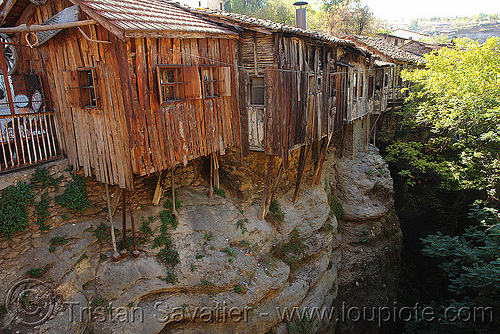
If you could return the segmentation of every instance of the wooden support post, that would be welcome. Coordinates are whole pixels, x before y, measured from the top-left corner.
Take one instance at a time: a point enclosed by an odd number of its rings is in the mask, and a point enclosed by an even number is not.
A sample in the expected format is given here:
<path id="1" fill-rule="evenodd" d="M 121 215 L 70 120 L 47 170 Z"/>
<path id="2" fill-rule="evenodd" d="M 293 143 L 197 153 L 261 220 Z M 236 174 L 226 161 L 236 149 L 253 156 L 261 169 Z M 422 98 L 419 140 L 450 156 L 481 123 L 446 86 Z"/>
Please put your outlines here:
<path id="1" fill-rule="evenodd" d="M 220 189 L 219 174 L 219 164 L 218 160 L 217 153 L 215 153 L 213 154 L 214 164 L 214 188 Z"/>
<path id="2" fill-rule="evenodd" d="M 122 194 L 123 189 L 119 188 L 117 188 L 113 196 L 113 199 L 111 203 L 111 217 L 113 217 L 120 202 L 120 201 Z M 108 217 L 110 213 L 108 211 Z"/>
<path id="3" fill-rule="evenodd" d="M 174 178 L 175 174 L 175 168 L 174 166 L 171 170 L 171 183 L 172 201 L 172 213 L 174 217 L 178 217 L 178 214 L 176 210 L 176 205 L 175 186 L 175 182 Z"/>
<path id="4" fill-rule="evenodd" d="M 209 194 L 209 198 L 212 199 L 214 198 L 213 179 L 214 169 L 214 163 L 212 155 L 210 157 L 210 177 Z"/>
<path id="5" fill-rule="evenodd" d="M 370 115 L 367 115 L 366 118 L 366 130 L 365 147 L 365 153 L 368 153 L 368 148 L 370 132 Z"/>
<path id="6" fill-rule="evenodd" d="M 126 196 L 127 192 L 126 191 L 122 191 L 122 249 L 120 252 L 122 259 L 126 258 L 127 256 L 126 241 Z"/>
<path id="7" fill-rule="evenodd" d="M 131 225 L 132 229 L 133 241 L 133 245 L 134 249 L 132 253 L 132 254 L 134 258 L 138 258 L 140 255 L 139 251 L 137 249 L 136 238 L 135 223 L 133 210 L 132 197 L 132 193 L 133 192 L 129 191 L 129 198 Z"/>
<path id="8" fill-rule="evenodd" d="M 304 177 L 304 173 L 307 160 L 307 157 L 311 148 L 311 145 L 305 144 L 307 145 L 301 147 L 300 150 L 299 162 L 298 167 L 297 178 L 294 195 L 292 201 L 294 203 L 296 203 L 298 199 L 299 195 L 300 188 Z"/>
<path id="9" fill-rule="evenodd" d="M 156 187 L 152 201 L 152 203 L 154 206 L 158 206 L 160 201 L 163 196 L 162 181 L 164 173 L 161 171 L 158 176 L 158 179 Z"/>
<path id="10" fill-rule="evenodd" d="M 328 150 L 329 144 L 330 144 L 333 133 L 331 133 L 325 141 L 325 145 L 322 148 L 322 149 L 319 162 L 315 171 L 313 177 L 311 184 L 311 186 L 315 185 L 319 185 L 319 183 L 321 179 L 322 172 L 324 164 Z"/>
<path id="11" fill-rule="evenodd" d="M 112 219 L 112 208 L 110 202 L 109 188 L 107 183 L 105 183 L 106 201 L 107 203 L 108 215 L 110 226 L 113 250 L 114 250 L 112 257 L 112 258 L 114 262 L 118 262 L 120 259 L 120 254 L 117 252 L 116 241 Z"/>
<path id="12" fill-rule="evenodd" d="M 272 175 L 274 160 L 274 156 L 270 155 L 269 154 L 268 160 L 266 181 L 265 181 L 263 197 L 262 196 L 261 205 L 259 211 L 258 218 L 259 220 L 263 220 L 265 216 L 266 212 L 266 203 L 267 203 L 270 190 L 271 177 Z"/>

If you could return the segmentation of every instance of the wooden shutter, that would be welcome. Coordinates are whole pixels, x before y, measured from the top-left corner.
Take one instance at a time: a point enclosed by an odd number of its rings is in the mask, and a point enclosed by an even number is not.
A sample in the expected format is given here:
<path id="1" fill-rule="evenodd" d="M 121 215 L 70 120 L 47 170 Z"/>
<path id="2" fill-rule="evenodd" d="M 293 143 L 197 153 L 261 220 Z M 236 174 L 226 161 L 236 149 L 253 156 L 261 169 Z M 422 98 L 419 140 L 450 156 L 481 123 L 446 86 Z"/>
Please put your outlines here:
<path id="1" fill-rule="evenodd" d="M 218 68 L 219 72 L 219 95 L 222 96 L 231 96 L 231 67 L 220 67 Z"/>
<path id="2" fill-rule="evenodd" d="M 76 71 L 63 71 L 63 79 L 65 87 L 66 95 L 66 101 L 68 107 L 80 107 L 81 103 L 80 90 L 78 72 Z"/>
<path id="3" fill-rule="evenodd" d="M 202 97 L 201 83 L 199 71 L 197 66 L 192 66 L 188 67 L 184 67 L 183 72 L 184 90 L 186 99 L 201 99 Z"/>

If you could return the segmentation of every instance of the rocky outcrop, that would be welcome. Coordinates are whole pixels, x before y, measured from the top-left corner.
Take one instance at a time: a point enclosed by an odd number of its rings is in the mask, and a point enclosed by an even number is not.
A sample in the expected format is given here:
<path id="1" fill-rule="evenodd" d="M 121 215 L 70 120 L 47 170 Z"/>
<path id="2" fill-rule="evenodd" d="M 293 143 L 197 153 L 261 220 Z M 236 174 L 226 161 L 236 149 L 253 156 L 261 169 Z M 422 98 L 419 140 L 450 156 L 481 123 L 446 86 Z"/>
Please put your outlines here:
<path id="1" fill-rule="evenodd" d="M 338 228 L 342 236 L 341 248 L 342 259 L 339 269 L 339 293 L 336 303 L 337 308 L 344 311 L 355 308 L 370 310 L 379 307 L 392 307 L 396 299 L 396 295 L 402 237 L 398 219 L 392 207 L 394 203 L 393 194 L 393 183 L 386 163 L 380 156 L 377 149 L 370 145 L 368 152 L 357 152 L 353 160 L 344 160 L 336 161 L 327 176 L 332 192 L 343 206 L 344 213 L 339 221 Z M 365 319 L 353 318 L 353 312 L 351 316 L 344 314 L 341 321 L 336 325 L 336 333 L 378 333 L 380 329 L 378 319 L 369 312 Z"/>
<path id="2" fill-rule="evenodd" d="M 373 300 L 368 289 L 377 286 L 376 297 L 386 297 L 393 283 L 382 272 L 396 260 L 399 230 L 396 219 L 392 212 L 392 185 L 386 166 L 375 149 L 352 160 L 339 160 L 330 155 L 325 165 L 324 180 L 320 186 L 308 187 L 310 180 L 304 182 L 298 202 L 291 204 L 293 190 L 279 192 L 278 201 L 284 214 L 282 223 L 256 219 L 259 206 L 222 197 L 209 199 L 204 186 L 178 188 L 178 197 L 182 201 L 176 229 L 169 228 L 173 246 L 179 255 L 180 262 L 175 265 L 162 263 L 157 256 L 160 249 L 153 247 L 153 237 L 139 246 L 141 255 L 139 259 L 128 258 L 116 264 L 111 261 L 112 249 L 108 241 L 100 244 L 92 231 L 100 224 L 106 222 L 103 215 L 81 221 L 70 221 L 38 237 L 35 245 L 2 267 L 0 285 L 0 298 L 4 298 L 10 286 L 32 267 L 48 267 L 43 279 L 54 289 L 54 310 L 50 319 L 35 327 L 24 326 L 12 313 L 6 322 L 7 328 L 13 331 L 40 333 L 244 333 L 330 332 L 335 325 L 342 330 L 344 324 L 336 324 L 335 306 L 342 300 L 354 303 Z M 150 225 L 156 238 L 160 233 L 162 224 L 159 215 L 163 208 L 144 204 L 137 208 L 135 217 L 138 227 L 143 218 L 153 217 Z M 56 247 L 55 251 L 49 252 L 50 239 L 56 236 L 66 236 L 67 243 Z M 335 201 L 343 205 L 344 215 L 338 223 L 333 209 Z M 323 319 L 318 314 L 303 318 L 294 309 L 299 311 L 315 309 L 323 314 Z M 233 171 L 225 170 L 227 176 L 244 170 L 253 164 L 248 161 Z M 239 186 L 240 195 L 249 189 Z M 221 168 L 230 168 L 221 161 Z"/>

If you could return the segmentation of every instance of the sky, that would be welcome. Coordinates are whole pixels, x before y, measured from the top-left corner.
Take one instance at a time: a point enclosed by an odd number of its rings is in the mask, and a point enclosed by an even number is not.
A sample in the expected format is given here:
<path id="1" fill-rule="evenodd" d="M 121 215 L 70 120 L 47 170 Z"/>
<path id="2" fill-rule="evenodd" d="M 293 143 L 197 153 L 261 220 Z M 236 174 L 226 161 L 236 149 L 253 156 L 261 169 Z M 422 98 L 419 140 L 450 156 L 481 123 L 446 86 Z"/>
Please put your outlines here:
<path id="1" fill-rule="evenodd" d="M 361 0 L 374 12 L 375 17 L 392 21 L 404 19 L 408 20 L 416 18 L 446 17 L 465 16 L 472 16 L 481 13 L 493 14 L 500 13 L 500 1 L 496 0 L 421 0 L 414 1 L 402 0 Z M 311 1 L 311 3 L 316 2 L 320 4 L 321 0 Z"/>

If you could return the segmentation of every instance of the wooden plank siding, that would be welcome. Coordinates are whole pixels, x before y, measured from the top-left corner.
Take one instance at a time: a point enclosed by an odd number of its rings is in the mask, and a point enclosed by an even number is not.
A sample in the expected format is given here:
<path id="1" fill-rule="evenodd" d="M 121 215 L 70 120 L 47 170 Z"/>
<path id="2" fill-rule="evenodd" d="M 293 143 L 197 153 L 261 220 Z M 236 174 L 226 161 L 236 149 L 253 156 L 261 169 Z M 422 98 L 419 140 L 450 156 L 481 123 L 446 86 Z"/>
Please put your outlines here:
<path id="1" fill-rule="evenodd" d="M 100 181 L 131 189 L 133 185 L 133 175 L 144 175 L 171 168 L 179 164 L 216 152 L 224 154 L 226 149 L 241 144 L 238 90 L 238 71 L 235 63 L 237 40 L 208 38 L 128 38 L 123 42 L 101 26 L 97 25 L 82 28 L 91 39 L 112 42 L 108 44 L 88 42 L 76 28 L 64 30 L 41 46 L 21 55 L 19 71 L 23 73 L 32 69 L 39 73 L 54 104 L 60 146 L 74 168 L 82 168 L 86 176 L 94 175 Z M 160 64 L 180 66 L 191 71 L 194 76 L 188 79 L 201 93 L 200 65 L 214 65 L 217 80 L 215 97 L 204 98 L 200 95 L 183 97 L 181 101 L 164 105 L 160 103 L 157 68 Z M 78 93 L 78 69 L 91 68 L 96 77 L 94 82 L 99 105 L 95 108 L 81 108 L 81 97 Z M 45 5 L 40 6 L 29 21 L 18 23 L 39 24 L 72 4 L 68 1 L 48 1 Z M 80 19 L 87 19 L 84 13 Z"/>
<path id="2" fill-rule="evenodd" d="M 368 84 L 372 69 L 369 62 L 369 58 L 354 48 L 343 45 L 330 45 L 313 40 L 282 33 L 265 34 L 257 32 L 245 31 L 241 33 L 241 59 L 247 86 L 253 77 L 264 77 L 265 87 L 264 120 L 262 125 L 258 123 L 257 107 L 250 104 L 250 89 L 245 89 L 248 113 L 249 139 L 252 150 L 262 150 L 268 154 L 282 157 L 286 160 L 291 150 L 321 139 L 334 132 L 341 131 L 344 125 L 370 114 L 374 109 L 373 96 L 368 94 Z M 355 70 L 363 75 L 363 87 L 353 92 L 353 74 Z M 265 134 L 262 142 L 257 136 L 262 132 Z M 255 147 L 261 142 L 261 147 Z"/>

